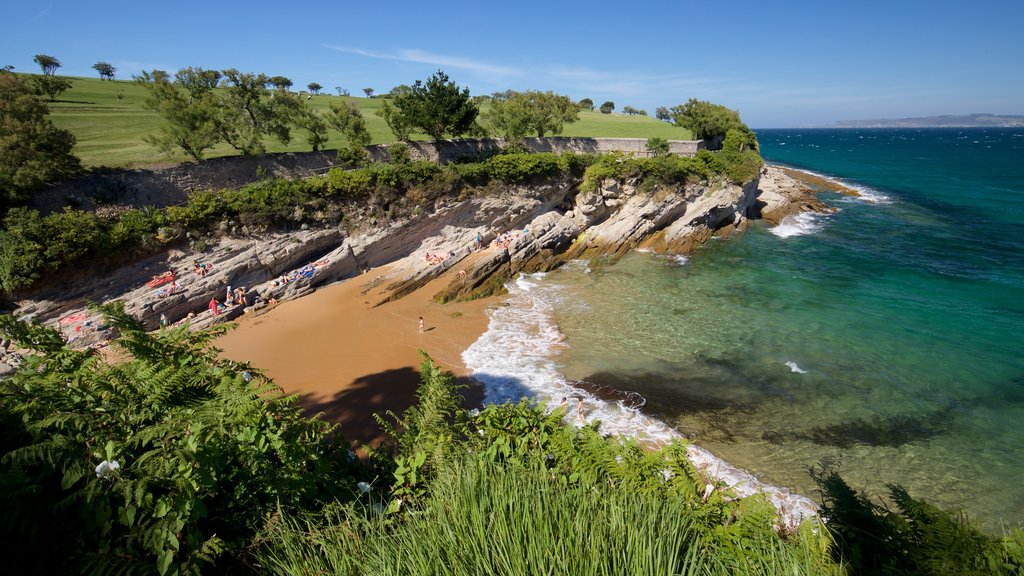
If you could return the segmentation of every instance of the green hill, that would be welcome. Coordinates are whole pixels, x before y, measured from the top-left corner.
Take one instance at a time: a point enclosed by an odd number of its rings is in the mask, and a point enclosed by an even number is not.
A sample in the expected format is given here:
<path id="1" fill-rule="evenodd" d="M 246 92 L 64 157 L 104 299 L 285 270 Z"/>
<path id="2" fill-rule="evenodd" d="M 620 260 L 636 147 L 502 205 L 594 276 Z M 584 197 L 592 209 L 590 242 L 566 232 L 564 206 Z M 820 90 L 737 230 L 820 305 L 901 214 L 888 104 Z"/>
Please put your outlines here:
<path id="1" fill-rule="evenodd" d="M 188 161 L 186 154 L 165 155 L 142 139 L 157 130 L 161 121 L 157 114 L 144 108 L 145 88 L 130 81 L 102 81 L 95 78 L 71 77 L 74 86 L 62 94 L 56 102 L 50 103 L 52 121 L 58 126 L 70 130 L 78 140 L 74 151 L 86 166 L 135 166 Z M 566 126 L 562 136 L 656 138 L 680 140 L 690 139 L 688 131 L 646 116 L 628 116 L 587 111 L 580 113 L 579 122 Z M 362 110 L 374 144 L 393 142 L 395 138 L 386 124 L 376 113 L 384 100 L 326 95 L 312 96 L 309 102 L 314 109 L 326 111 L 331 103 L 352 102 Z M 288 146 L 268 138 L 267 147 L 268 152 L 308 151 L 304 130 L 293 130 L 293 141 Z M 207 153 L 207 157 L 228 156 L 238 154 L 229 145 L 222 144 Z M 343 142 L 339 133 L 332 131 L 326 149 L 338 148 Z"/>

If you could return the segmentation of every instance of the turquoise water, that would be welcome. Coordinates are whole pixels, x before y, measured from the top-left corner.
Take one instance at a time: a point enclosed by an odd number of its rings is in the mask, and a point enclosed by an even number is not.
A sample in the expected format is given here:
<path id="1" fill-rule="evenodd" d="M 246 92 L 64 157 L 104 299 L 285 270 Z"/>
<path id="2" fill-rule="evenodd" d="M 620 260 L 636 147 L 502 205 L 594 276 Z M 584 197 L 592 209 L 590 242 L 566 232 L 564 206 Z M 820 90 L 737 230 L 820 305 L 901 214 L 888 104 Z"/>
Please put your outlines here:
<path id="1" fill-rule="evenodd" d="M 880 495 L 887 483 L 900 483 L 916 495 L 945 507 L 960 508 L 992 527 L 1024 520 L 1024 283 L 1024 130 L 765 130 L 757 132 L 766 160 L 833 176 L 864 191 L 873 202 L 826 193 L 821 196 L 840 211 L 788 228 L 803 233 L 782 238 L 760 222 L 741 236 L 711 242 L 684 262 L 651 254 L 631 254 L 615 265 L 590 270 L 574 265 L 534 280 L 554 293 L 549 312 L 565 340 L 555 359 L 559 372 L 615 398 L 614 390 L 636 392 L 646 400 L 641 411 L 660 418 L 727 461 L 744 467 L 766 481 L 814 496 L 806 470 L 824 457 L 841 458 L 843 475 L 855 486 Z"/>

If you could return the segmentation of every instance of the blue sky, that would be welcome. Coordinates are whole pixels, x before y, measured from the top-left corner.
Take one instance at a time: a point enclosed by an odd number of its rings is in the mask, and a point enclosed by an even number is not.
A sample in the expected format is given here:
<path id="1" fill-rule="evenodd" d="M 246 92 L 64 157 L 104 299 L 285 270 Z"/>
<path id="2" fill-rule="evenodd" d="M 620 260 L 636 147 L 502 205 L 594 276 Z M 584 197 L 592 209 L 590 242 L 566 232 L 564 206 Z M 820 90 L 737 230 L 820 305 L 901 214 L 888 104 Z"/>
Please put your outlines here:
<path id="1" fill-rule="evenodd" d="M 439 68 L 475 95 L 511 89 L 552 90 L 578 100 L 584 97 L 647 110 L 679 104 L 694 96 L 736 108 L 752 128 L 827 125 L 839 120 L 982 112 L 1024 115 L 1024 4 L 1021 0 L 842 2 L 649 1 L 640 3 L 532 1 L 336 2 L 146 2 L 34 2 L 11 2 L 4 10 L 4 32 L 0 37 L 0 65 L 14 65 L 17 72 L 39 71 L 31 57 L 41 52 L 61 59 L 63 75 L 93 76 L 92 64 L 104 60 L 117 66 L 119 79 L 153 67 L 173 72 L 181 67 L 226 68 L 288 76 L 300 87 L 315 81 L 331 92 L 339 85 L 360 96 L 366 86 L 380 92 L 427 77 Z"/>

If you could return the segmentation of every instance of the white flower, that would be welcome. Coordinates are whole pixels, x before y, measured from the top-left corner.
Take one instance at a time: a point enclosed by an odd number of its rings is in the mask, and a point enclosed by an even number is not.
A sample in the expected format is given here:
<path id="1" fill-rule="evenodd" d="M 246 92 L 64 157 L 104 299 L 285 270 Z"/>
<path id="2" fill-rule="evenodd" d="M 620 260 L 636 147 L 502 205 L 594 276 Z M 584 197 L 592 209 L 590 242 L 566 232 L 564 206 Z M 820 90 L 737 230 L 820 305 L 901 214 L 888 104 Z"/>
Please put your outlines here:
<path id="1" fill-rule="evenodd" d="M 96 467 L 95 471 L 97 478 L 105 478 L 120 468 L 119 462 L 115 460 L 111 461 L 104 460 Z"/>
<path id="2" fill-rule="evenodd" d="M 357 483 L 357 487 L 360 492 L 365 493 L 370 492 L 371 488 L 370 484 L 364 481 L 361 481 Z"/>

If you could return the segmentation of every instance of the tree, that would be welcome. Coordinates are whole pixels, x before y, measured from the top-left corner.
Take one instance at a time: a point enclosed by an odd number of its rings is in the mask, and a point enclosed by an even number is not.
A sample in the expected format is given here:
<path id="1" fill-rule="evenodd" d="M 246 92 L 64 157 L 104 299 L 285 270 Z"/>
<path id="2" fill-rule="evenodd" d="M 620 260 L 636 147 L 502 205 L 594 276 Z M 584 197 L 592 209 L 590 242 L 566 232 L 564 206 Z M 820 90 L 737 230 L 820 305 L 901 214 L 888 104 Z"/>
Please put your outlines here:
<path id="1" fill-rule="evenodd" d="M 47 96 L 51 102 L 55 100 L 62 93 L 72 87 L 72 82 L 69 80 L 50 75 L 44 75 L 40 76 L 33 76 L 32 79 L 37 94 Z"/>
<path id="2" fill-rule="evenodd" d="M 349 96 L 350 94 L 348 90 L 340 86 L 336 86 L 335 89 L 337 92 L 338 96 Z"/>
<path id="3" fill-rule="evenodd" d="M 23 200 L 26 193 L 49 181 L 71 175 L 81 169 L 80 161 L 72 152 L 75 142 L 74 136 L 66 130 L 57 128 L 47 117 L 49 111 L 46 105 L 26 82 L 14 74 L 0 72 L 0 200 L 6 205 Z"/>
<path id="4" fill-rule="evenodd" d="M 724 106 L 691 98 L 686 104 L 674 106 L 671 110 L 672 117 L 676 125 L 689 129 L 695 138 L 708 140 L 723 138 L 729 130 L 734 129 L 747 132 L 751 131 L 740 119 L 739 113 Z"/>
<path id="5" fill-rule="evenodd" d="M 373 98 L 374 90 L 373 88 L 364 88 L 363 90 L 366 95 L 367 98 Z"/>
<path id="6" fill-rule="evenodd" d="M 267 82 L 272 85 L 279 90 L 287 91 L 293 84 L 292 80 L 286 77 L 282 76 L 275 76 L 267 78 Z"/>
<path id="7" fill-rule="evenodd" d="M 669 109 L 663 106 L 661 106 L 656 109 L 656 118 L 661 121 L 670 122 L 672 119 Z"/>
<path id="8" fill-rule="evenodd" d="M 394 99 L 394 106 L 409 125 L 419 129 L 435 140 L 442 140 L 446 134 L 457 137 L 470 131 L 479 113 L 479 109 L 472 102 L 468 88 L 460 89 L 443 71 L 439 70 L 425 82 L 417 80 L 409 93 L 400 95 Z"/>
<path id="9" fill-rule="evenodd" d="M 178 85 L 187 90 L 192 98 L 198 98 L 213 91 L 218 86 L 221 76 L 221 72 L 214 70 L 205 70 L 202 68 L 195 68 L 189 67 L 179 70 L 175 75 L 175 81 Z"/>
<path id="10" fill-rule="evenodd" d="M 312 94 L 318 94 L 323 87 L 323 86 L 316 82 L 312 82 L 307 85 L 307 87 Z"/>
<path id="11" fill-rule="evenodd" d="M 606 101 L 601 105 L 599 109 L 601 113 L 610 114 L 615 108 L 614 102 Z"/>
<path id="12" fill-rule="evenodd" d="M 592 111 L 595 106 L 591 98 L 584 98 L 577 103 L 578 107 L 582 110 L 588 110 Z"/>
<path id="13" fill-rule="evenodd" d="M 202 160 L 205 150 L 213 147 L 221 140 L 218 124 L 218 100 L 210 83 L 215 73 L 189 67 L 178 71 L 175 82 L 170 82 L 169 75 L 156 70 L 149 72 L 144 71 L 135 81 L 147 88 L 148 94 L 144 102 L 145 108 L 158 112 L 165 121 L 156 134 L 147 135 L 144 140 L 163 152 L 168 153 L 179 148 L 195 160 Z"/>
<path id="14" fill-rule="evenodd" d="M 43 54 L 38 54 L 34 56 L 33 61 L 39 65 L 44 76 L 53 76 L 56 70 L 62 66 L 61 62 L 55 57 Z"/>
<path id="15" fill-rule="evenodd" d="M 314 110 L 307 106 L 303 105 L 301 113 L 297 116 L 296 121 L 299 126 L 307 131 L 306 141 L 314 152 L 318 151 L 328 140 L 327 132 L 328 126 L 324 119 Z"/>
<path id="16" fill-rule="evenodd" d="M 385 120 L 397 140 L 401 141 L 408 140 L 412 127 L 405 117 L 402 114 L 400 110 L 385 100 L 376 114 Z"/>
<path id="17" fill-rule="evenodd" d="M 116 67 L 106 62 L 98 62 L 91 67 L 98 72 L 101 80 L 109 80 L 113 81 L 116 73 Z"/>
<path id="18" fill-rule="evenodd" d="M 363 116 L 359 108 L 352 104 L 348 103 L 338 106 L 332 103 L 330 106 L 330 110 L 325 119 L 328 126 L 342 133 L 347 139 L 350 145 L 364 147 L 370 143 L 371 139 Z"/>
<path id="19" fill-rule="evenodd" d="M 622 112 L 628 115 L 638 115 L 647 116 L 647 112 L 644 110 L 635 108 L 627 105 L 627 106 L 623 107 Z"/>
<path id="20" fill-rule="evenodd" d="M 413 89 L 408 85 L 402 84 L 392 88 L 388 95 L 385 97 L 393 98 L 410 93 Z"/>
<path id="21" fill-rule="evenodd" d="M 219 114 L 217 122 L 220 137 L 232 147 L 246 155 L 257 155 L 265 153 L 264 136 L 271 135 L 285 145 L 291 141 L 290 125 L 299 111 L 299 98 L 283 90 L 278 90 L 271 96 L 266 88 L 271 79 L 264 74 L 242 73 L 235 69 L 227 69 L 222 72 L 224 80 L 224 91 L 220 96 Z"/>
<path id="22" fill-rule="evenodd" d="M 533 130 L 540 137 L 544 137 L 548 134 L 561 134 L 564 124 L 578 121 L 578 109 L 570 98 L 550 92 L 527 91 L 522 93 L 516 92 L 494 99 L 487 115 L 487 120 L 495 130 L 509 140 L 520 139 Z"/>

